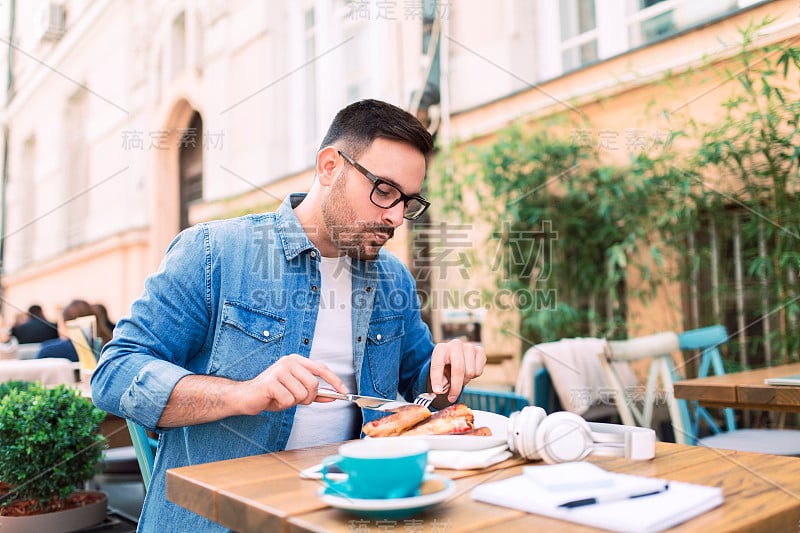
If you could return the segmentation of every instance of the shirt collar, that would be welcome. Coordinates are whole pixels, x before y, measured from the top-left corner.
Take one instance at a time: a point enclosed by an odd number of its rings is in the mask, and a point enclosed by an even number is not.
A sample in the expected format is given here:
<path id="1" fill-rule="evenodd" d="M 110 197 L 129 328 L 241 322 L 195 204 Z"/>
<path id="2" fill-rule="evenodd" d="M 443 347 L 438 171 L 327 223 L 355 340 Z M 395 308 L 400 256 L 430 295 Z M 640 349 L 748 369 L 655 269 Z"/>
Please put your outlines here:
<path id="1" fill-rule="evenodd" d="M 317 251 L 293 211 L 305 198 L 308 193 L 290 193 L 284 200 L 275 212 L 276 222 L 276 232 L 282 243 L 286 260 L 290 261 L 303 252 L 309 250 Z M 370 275 L 375 269 L 375 261 L 363 261 L 353 259 L 352 264 L 354 273 L 363 277 Z"/>
<path id="2" fill-rule="evenodd" d="M 285 256 L 287 261 L 290 261 L 306 250 L 315 250 L 313 243 L 309 239 L 304 229 L 300 223 L 293 210 L 296 206 L 300 204 L 306 196 L 306 193 L 293 193 L 287 196 L 276 211 L 276 232 L 283 246 Z"/>

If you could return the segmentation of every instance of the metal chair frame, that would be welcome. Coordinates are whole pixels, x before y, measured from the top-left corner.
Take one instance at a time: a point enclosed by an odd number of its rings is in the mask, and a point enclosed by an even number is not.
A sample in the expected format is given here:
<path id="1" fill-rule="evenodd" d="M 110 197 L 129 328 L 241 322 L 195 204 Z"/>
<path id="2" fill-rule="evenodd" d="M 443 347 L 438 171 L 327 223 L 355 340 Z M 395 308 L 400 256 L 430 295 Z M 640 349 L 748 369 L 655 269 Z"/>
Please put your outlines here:
<path id="1" fill-rule="evenodd" d="M 158 440 L 149 436 L 143 427 L 130 420 L 126 420 L 139 466 L 146 491 L 152 477 L 154 462 L 158 444 Z"/>
<path id="2" fill-rule="evenodd" d="M 683 332 L 678 334 L 680 350 L 702 350 L 697 376 L 701 378 L 709 376 L 709 371 L 713 370 L 713 375 L 721 375 L 725 374 L 722 358 L 718 348 L 728 340 L 727 329 L 721 324 Z M 681 400 L 682 417 L 689 422 L 685 425 L 690 431 L 689 439 L 693 445 L 697 443 L 701 423 L 705 422 L 713 433 L 717 434 L 724 431 L 705 407 L 700 406 L 696 399 L 691 401 L 691 410 L 686 400 Z M 723 408 L 723 414 L 727 431 L 737 430 L 733 408 Z"/>

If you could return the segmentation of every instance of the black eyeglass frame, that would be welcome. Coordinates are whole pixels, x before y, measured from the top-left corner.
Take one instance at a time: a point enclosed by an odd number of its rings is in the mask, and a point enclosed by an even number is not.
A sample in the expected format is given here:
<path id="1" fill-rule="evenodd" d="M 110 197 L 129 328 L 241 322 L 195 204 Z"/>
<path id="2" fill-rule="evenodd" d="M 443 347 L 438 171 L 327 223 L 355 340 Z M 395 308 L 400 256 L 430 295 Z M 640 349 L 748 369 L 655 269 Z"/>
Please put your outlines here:
<path id="1" fill-rule="evenodd" d="M 376 176 L 364 167 L 353 158 L 340 150 L 336 150 L 343 158 L 347 162 L 373 183 L 373 187 L 370 193 L 370 200 L 374 205 L 383 209 L 390 209 L 402 201 L 406 208 L 409 201 L 414 200 L 421 204 L 422 208 L 418 213 L 411 215 L 404 213 L 403 218 L 410 220 L 414 220 L 422 216 L 430 206 L 430 202 L 420 195 L 409 196 L 404 193 L 395 185 Z M 380 185 L 386 185 L 396 190 L 400 196 L 389 205 L 385 206 L 380 204 L 374 200 L 373 195 Z"/>

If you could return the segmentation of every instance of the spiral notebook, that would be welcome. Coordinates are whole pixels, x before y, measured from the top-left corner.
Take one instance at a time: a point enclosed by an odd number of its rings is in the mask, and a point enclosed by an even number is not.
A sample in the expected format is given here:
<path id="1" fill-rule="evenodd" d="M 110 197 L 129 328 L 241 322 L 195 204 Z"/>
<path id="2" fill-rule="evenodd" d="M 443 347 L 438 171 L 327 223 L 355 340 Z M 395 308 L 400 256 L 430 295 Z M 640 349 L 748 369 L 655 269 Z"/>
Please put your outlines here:
<path id="1" fill-rule="evenodd" d="M 675 526 L 723 504 L 723 495 L 721 488 L 610 472 L 590 463 L 564 463 L 557 465 L 544 465 L 525 468 L 526 474 L 477 486 L 470 495 L 475 500 L 617 532 L 659 532 Z"/>

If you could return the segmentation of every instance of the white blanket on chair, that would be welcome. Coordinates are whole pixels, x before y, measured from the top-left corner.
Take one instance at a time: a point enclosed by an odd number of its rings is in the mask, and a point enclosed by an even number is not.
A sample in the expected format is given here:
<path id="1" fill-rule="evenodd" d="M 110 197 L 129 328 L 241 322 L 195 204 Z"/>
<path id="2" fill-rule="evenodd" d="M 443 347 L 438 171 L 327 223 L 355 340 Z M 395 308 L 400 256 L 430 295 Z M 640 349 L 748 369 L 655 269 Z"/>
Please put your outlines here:
<path id="1" fill-rule="evenodd" d="M 582 415 L 593 405 L 600 403 L 613 404 L 613 390 L 606 380 L 597 356 L 605 351 L 606 340 L 598 338 L 574 338 L 535 345 L 524 354 L 515 391 L 526 397 L 533 403 L 533 379 L 537 364 L 543 364 L 549 374 L 562 407 L 568 411 Z M 637 379 L 626 365 L 617 369 L 626 386 L 636 387 Z"/>

